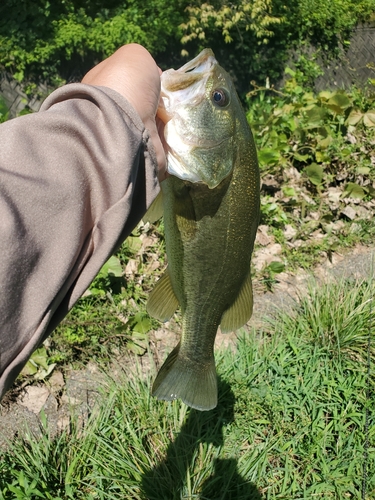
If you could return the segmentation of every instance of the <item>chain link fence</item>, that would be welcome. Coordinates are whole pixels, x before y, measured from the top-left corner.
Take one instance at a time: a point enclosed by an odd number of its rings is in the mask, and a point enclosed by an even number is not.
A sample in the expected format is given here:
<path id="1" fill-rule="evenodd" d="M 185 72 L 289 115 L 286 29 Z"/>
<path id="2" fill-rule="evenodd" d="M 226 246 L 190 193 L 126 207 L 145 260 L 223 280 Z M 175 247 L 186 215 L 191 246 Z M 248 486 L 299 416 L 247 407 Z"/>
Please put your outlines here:
<path id="1" fill-rule="evenodd" d="M 369 79 L 375 79 L 375 23 L 366 23 L 358 26 L 353 32 L 350 41 L 350 45 L 346 51 L 342 50 L 341 56 L 326 63 L 322 66 L 324 74 L 316 79 L 315 84 L 317 91 L 328 89 L 342 88 L 347 89 L 354 85 L 364 89 Z"/>
<path id="2" fill-rule="evenodd" d="M 38 111 L 42 102 L 44 99 L 52 89 L 48 89 L 47 85 L 40 84 L 38 87 L 38 91 L 40 95 L 45 96 L 42 98 L 37 98 L 35 97 L 31 99 L 24 93 L 19 83 L 8 73 L 4 72 L 0 72 L 0 95 L 5 102 L 9 111 L 10 117 L 14 117 L 26 108 L 32 111 Z"/>

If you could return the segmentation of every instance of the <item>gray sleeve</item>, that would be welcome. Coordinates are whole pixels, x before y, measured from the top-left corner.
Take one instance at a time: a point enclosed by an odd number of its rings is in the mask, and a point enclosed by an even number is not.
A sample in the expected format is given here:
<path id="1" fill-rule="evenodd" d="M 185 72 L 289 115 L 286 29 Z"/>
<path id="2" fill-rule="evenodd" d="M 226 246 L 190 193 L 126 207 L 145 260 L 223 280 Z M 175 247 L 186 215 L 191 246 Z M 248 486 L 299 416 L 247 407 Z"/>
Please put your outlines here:
<path id="1" fill-rule="evenodd" d="M 32 353 L 57 325 L 87 288 L 103 264 L 137 224 L 159 191 L 156 156 L 147 131 L 134 109 L 120 94 L 103 87 L 95 87 L 82 84 L 69 84 L 52 93 L 46 100 L 38 113 L 17 118 L 0 125 L 0 399 L 13 382 Z"/>

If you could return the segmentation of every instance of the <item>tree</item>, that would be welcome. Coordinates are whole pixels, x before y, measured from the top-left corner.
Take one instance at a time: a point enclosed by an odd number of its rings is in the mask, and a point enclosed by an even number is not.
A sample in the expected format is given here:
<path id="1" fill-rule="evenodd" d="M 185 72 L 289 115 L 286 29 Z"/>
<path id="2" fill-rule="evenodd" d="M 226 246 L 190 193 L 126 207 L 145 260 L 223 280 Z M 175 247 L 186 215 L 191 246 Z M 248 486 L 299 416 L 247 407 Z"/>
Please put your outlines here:
<path id="1" fill-rule="evenodd" d="M 126 1 L 116 0 L 66 0 L 62 2 L 50 2 L 46 0 L 3 0 L 0 9 L 0 67 L 12 73 L 17 80 L 24 82 L 28 80 L 47 80 L 53 83 L 80 78 L 87 69 L 110 54 L 123 44 L 133 42 L 141 43 L 154 54 L 162 53 L 172 41 L 176 42 L 181 35 L 178 29 L 183 20 L 182 16 L 185 6 L 185 0 L 130 0 Z"/>

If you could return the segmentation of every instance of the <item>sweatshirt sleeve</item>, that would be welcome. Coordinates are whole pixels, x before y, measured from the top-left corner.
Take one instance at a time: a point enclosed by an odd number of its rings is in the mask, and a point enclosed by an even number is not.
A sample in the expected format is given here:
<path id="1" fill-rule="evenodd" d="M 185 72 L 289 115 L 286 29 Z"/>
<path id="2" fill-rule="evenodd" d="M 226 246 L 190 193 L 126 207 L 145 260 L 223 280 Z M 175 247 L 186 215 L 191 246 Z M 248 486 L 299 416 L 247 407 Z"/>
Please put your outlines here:
<path id="1" fill-rule="evenodd" d="M 0 125 L 0 399 L 11 385 L 32 353 L 59 323 L 87 288 L 104 263 L 137 224 L 159 191 L 156 156 L 148 133 L 134 108 L 119 94 L 107 88 L 71 83 L 55 91 L 46 100 L 38 113 L 19 117 Z"/>

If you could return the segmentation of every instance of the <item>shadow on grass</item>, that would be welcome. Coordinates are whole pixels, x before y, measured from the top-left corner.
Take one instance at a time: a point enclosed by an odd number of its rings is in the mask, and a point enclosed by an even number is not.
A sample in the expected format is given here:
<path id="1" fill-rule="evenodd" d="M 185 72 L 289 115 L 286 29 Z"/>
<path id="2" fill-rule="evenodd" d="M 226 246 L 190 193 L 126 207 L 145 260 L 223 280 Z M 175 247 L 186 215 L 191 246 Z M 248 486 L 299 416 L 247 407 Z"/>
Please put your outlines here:
<path id="1" fill-rule="evenodd" d="M 158 465 L 145 473 L 142 479 L 141 491 L 147 500 L 180 500 L 189 496 L 182 496 L 183 490 L 190 491 L 186 484 L 199 482 L 199 475 L 208 476 L 198 488 L 192 488 L 200 490 L 199 498 L 196 494 L 190 498 L 198 498 L 202 500 L 263 500 L 255 485 L 242 478 L 237 469 L 237 462 L 234 458 L 222 459 L 213 457 L 207 446 L 202 450 L 203 443 L 217 447 L 224 445 L 224 434 L 223 427 L 234 420 L 234 396 L 228 383 L 219 378 L 219 399 L 217 407 L 213 410 L 206 412 L 202 412 L 191 409 L 176 439 L 168 447 L 165 459 Z M 190 473 L 194 468 L 194 477 L 190 477 Z M 195 461 L 195 466 L 191 465 Z"/>

